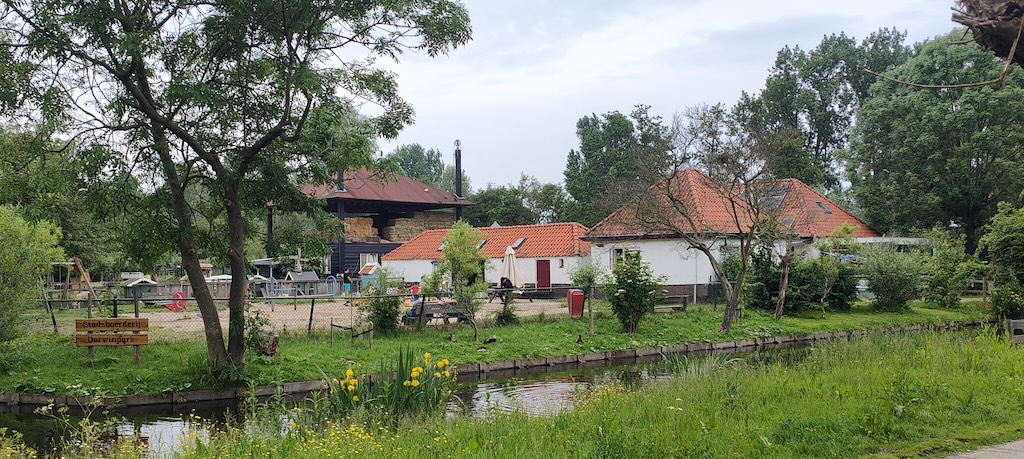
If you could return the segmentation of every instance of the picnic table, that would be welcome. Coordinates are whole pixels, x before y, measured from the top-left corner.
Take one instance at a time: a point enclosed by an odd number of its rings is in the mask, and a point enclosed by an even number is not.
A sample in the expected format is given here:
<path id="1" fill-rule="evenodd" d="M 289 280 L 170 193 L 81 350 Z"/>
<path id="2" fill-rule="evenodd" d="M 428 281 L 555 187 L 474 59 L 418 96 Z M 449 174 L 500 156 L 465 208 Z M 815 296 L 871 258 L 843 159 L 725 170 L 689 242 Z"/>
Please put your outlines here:
<path id="1" fill-rule="evenodd" d="M 405 325 L 411 325 L 415 323 L 419 320 L 420 312 L 420 308 L 423 307 L 423 314 L 424 322 L 427 323 L 436 319 L 448 324 L 450 319 L 455 319 L 456 322 L 463 322 L 469 320 L 464 311 L 460 309 L 454 301 L 446 300 L 428 301 L 415 303 L 410 313 L 402 316 L 402 323 Z"/>

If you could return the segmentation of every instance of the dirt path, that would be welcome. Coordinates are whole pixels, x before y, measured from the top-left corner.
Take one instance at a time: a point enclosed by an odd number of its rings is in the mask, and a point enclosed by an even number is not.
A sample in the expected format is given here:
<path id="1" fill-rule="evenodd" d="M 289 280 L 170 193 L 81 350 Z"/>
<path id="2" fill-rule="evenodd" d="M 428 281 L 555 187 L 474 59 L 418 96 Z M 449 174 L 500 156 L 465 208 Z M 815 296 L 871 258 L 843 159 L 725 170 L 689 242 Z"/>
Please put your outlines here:
<path id="1" fill-rule="evenodd" d="M 292 299 L 279 299 L 273 305 L 265 303 L 255 303 L 249 307 L 268 318 L 275 330 L 305 330 L 310 324 L 310 299 L 300 297 L 293 302 Z M 342 327 L 351 327 L 352 323 L 361 321 L 362 313 L 349 302 L 334 298 L 328 299 L 318 298 L 313 306 L 312 328 L 327 330 L 332 323 Z M 161 311 L 155 312 L 144 312 L 140 315 L 149 319 L 151 330 L 178 333 L 200 333 L 204 325 L 194 305 L 190 304 L 184 312 Z M 534 316 L 542 313 L 548 315 L 552 314 L 567 313 L 567 308 L 564 300 L 553 300 L 537 299 L 532 302 L 524 299 L 517 299 L 513 304 L 518 315 L 523 316 Z M 491 318 L 503 307 L 497 299 L 491 303 L 484 303 L 477 315 L 478 318 Z M 220 311 L 221 325 L 227 326 L 227 311 Z"/>

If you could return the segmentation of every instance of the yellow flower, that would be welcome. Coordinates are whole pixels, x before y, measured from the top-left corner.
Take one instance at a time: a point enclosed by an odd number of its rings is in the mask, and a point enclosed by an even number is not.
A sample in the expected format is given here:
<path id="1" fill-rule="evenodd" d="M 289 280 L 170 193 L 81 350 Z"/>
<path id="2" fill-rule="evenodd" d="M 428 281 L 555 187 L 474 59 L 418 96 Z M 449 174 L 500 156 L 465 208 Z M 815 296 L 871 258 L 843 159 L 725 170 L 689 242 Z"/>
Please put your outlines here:
<path id="1" fill-rule="evenodd" d="M 333 378 L 332 380 L 335 385 L 339 385 L 340 383 L 338 379 L 337 378 Z"/>
<path id="2" fill-rule="evenodd" d="M 429 361 L 431 356 L 432 355 L 428 352 L 424 353 L 424 359 L 425 361 Z"/>
<path id="3" fill-rule="evenodd" d="M 356 395 L 355 394 L 352 398 L 353 401 L 359 401 L 359 397 Z"/>
<path id="4" fill-rule="evenodd" d="M 444 373 L 443 373 L 446 378 L 451 376 L 450 372 L 448 370 L 445 370 Z"/>
<path id="5" fill-rule="evenodd" d="M 353 391 L 354 391 L 356 387 L 355 386 L 354 384 L 349 384 L 351 385 L 347 386 L 348 391 L 352 392 Z"/>
<path id="6" fill-rule="evenodd" d="M 406 387 L 410 386 L 411 382 L 412 381 L 406 380 L 403 382 L 403 386 L 407 386 Z"/>
<path id="7" fill-rule="evenodd" d="M 411 386 L 414 387 L 418 386 L 421 383 L 417 380 L 412 380 L 410 383 Z"/>
<path id="8" fill-rule="evenodd" d="M 441 373 L 439 372 L 435 372 L 434 375 L 435 378 L 439 378 L 441 377 Z"/>
<path id="9" fill-rule="evenodd" d="M 345 374 L 346 378 L 352 378 L 354 374 L 353 370 L 350 368 L 346 370 Z"/>

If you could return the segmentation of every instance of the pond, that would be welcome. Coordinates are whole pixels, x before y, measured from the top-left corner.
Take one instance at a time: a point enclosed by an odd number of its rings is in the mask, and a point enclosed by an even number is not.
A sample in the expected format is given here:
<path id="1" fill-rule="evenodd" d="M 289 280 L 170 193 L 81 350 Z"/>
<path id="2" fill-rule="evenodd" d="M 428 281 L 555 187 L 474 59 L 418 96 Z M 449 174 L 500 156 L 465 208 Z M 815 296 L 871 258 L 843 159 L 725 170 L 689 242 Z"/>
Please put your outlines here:
<path id="1" fill-rule="evenodd" d="M 702 357 L 670 356 L 666 361 L 608 366 L 557 372 L 538 372 L 461 383 L 455 389 L 446 411 L 449 416 L 467 415 L 481 417 L 517 411 L 538 415 L 552 414 L 572 408 L 580 393 L 603 385 L 618 384 L 630 389 L 635 389 L 655 381 L 669 378 L 684 366 L 697 364 L 701 359 L 714 358 L 720 360 L 740 359 L 753 366 L 771 362 L 793 363 L 802 360 L 809 352 L 809 347 L 794 348 Z M 113 431 L 120 435 L 138 435 L 147 441 L 153 458 L 167 457 L 172 453 L 182 435 L 189 427 L 190 415 L 197 415 L 204 419 L 223 419 L 237 408 L 231 401 L 211 404 L 194 405 L 186 412 L 115 413 L 116 419 L 123 419 L 112 424 Z M 27 444 L 39 451 L 51 451 L 59 442 L 59 437 L 71 427 L 54 417 L 38 414 L 6 414 L 0 414 L 0 427 L 21 432 Z M 103 413 L 94 413 L 93 419 L 103 419 Z M 75 423 L 79 418 L 69 418 L 68 422 Z"/>

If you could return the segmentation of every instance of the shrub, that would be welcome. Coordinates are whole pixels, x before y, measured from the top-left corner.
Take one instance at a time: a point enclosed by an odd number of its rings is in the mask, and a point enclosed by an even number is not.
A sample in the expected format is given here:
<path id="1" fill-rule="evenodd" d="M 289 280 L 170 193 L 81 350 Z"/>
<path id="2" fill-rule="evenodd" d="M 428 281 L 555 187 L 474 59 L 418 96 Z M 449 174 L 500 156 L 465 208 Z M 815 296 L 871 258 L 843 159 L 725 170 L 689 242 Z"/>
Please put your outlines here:
<path id="1" fill-rule="evenodd" d="M 854 265 L 838 260 L 827 254 L 823 254 L 817 259 L 805 259 L 796 261 L 791 268 L 789 287 L 787 291 L 787 309 L 794 311 L 817 309 L 825 311 L 846 311 L 850 310 L 852 302 L 856 297 L 856 286 L 858 281 Z"/>
<path id="2" fill-rule="evenodd" d="M 926 234 L 931 252 L 931 256 L 926 258 L 924 287 L 924 299 L 938 306 L 949 308 L 958 306 L 965 291 L 968 278 L 974 264 L 965 251 L 965 240 L 964 236 L 954 237 L 940 229 L 934 229 Z"/>
<path id="3" fill-rule="evenodd" d="M 1017 209 L 1005 203 L 1000 203 L 997 214 L 993 218 L 987 228 L 988 232 L 981 240 L 981 247 L 986 250 L 990 258 L 991 273 L 996 286 L 992 295 L 993 316 L 997 319 L 1017 319 L 1024 318 L 1024 303 L 1022 287 L 1024 272 L 1024 209 Z"/>
<path id="4" fill-rule="evenodd" d="M 645 315 L 653 311 L 654 306 L 661 300 L 661 289 L 664 279 L 653 275 L 651 268 L 638 257 L 627 257 L 615 266 L 611 278 L 605 287 L 605 293 L 611 304 L 614 313 L 622 325 L 625 333 L 632 333 L 636 331 L 638 325 Z"/>
<path id="5" fill-rule="evenodd" d="M 41 275 L 50 269 L 49 263 L 63 259 L 64 253 L 57 245 L 61 235 L 61 229 L 47 222 L 30 223 L 19 216 L 16 208 L 8 206 L 0 206 L 0 238 L 4 248 L 0 252 L 0 341 L 6 341 L 18 335 L 20 330 L 20 315 L 41 293 Z"/>
<path id="6" fill-rule="evenodd" d="M 923 271 L 922 259 L 919 253 L 898 251 L 895 246 L 888 247 L 872 247 L 862 251 L 861 263 L 859 271 L 868 282 L 869 288 L 875 295 L 875 307 L 879 309 L 902 309 L 907 307 L 907 302 L 918 297 L 920 290 Z"/>
<path id="7" fill-rule="evenodd" d="M 388 276 L 389 272 L 385 269 L 381 270 L 375 282 L 367 288 L 368 298 L 358 303 L 358 308 L 367 314 L 367 319 L 372 325 L 375 334 L 386 335 L 394 333 L 398 328 L 398 322 L 404 298 L 396 293 L 402 285 L 401 282 L 390 280 Z"/>

